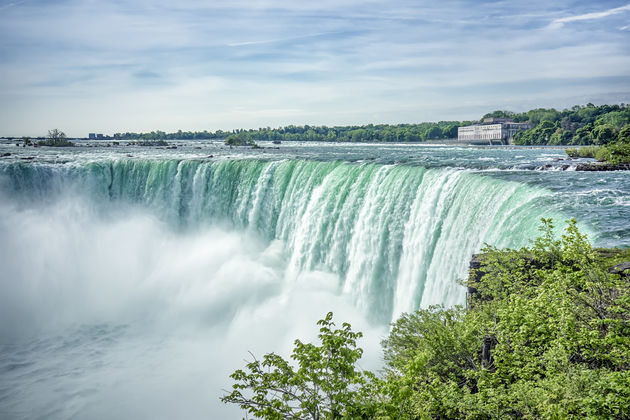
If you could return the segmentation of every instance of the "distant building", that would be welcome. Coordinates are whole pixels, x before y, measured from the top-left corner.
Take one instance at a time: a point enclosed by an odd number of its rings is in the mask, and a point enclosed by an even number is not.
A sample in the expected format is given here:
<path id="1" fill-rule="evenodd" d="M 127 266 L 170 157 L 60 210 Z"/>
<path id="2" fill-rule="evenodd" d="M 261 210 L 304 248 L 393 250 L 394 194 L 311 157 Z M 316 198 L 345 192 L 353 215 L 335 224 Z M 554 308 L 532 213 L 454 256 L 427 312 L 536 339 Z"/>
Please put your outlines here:
<path id="1" fill-rule="evenodd" d="M 104 139 L 104 135 L 100 133 L 96 134 L 96 139 Z"/>
<path id="2" fill-rule="evenodd" d="M 88 138 L 91 139 L 96 139 L 96 133 L 89 133 Z"/>
<path id="3" fill-rule="evenodd" d="M 458 140 L 463 141 L 488 141 L 490 144 L 494 140 L 501 143 L 509 143 L 517 132 L 526 130 L 530 128 L 529 123 L 516 123 L 512 120 L 507 118 L 486 118 L 482 123 L 470 126 L 458 127 Z"/>

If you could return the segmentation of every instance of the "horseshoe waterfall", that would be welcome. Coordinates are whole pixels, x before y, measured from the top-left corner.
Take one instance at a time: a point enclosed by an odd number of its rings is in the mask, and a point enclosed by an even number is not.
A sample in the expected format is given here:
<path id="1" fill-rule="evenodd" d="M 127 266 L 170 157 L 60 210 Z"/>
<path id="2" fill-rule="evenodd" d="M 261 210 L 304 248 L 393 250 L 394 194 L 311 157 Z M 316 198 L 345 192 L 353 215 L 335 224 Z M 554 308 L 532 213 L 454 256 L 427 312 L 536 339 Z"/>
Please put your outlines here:
<path id="1" fill-rule="evenodd" d="M 389 324 L 403 313 L 434 305 L 452 306 L 465 303 L 465 288 L 457 282 L 466 277 L 470 257 L 486 244 L 502 247 L 522 247 L 537 234 L 540 217 L 553 217 L 557 224 L 576 216 L 583 230 L 601 245 L 623 245 L 626 226 L 612 221 L 628 209 L 626 175 L 587 174 L 582 181 L 569 172 L 538 171 L 523 162 L 553 159 L 536 150 L 506 150 L 460 149 L 450 161 L 439 158 L 441 148 L 332 146 L 284 148 L 266 157 L 249 153 L 182 145 L 177 153 L 135 148 L 133 158 L 122 147 L 105 153 L 85 151 L 14 156 L 0 161 L 0 418 L 114 418 L 118 417 L 187 418 L 236 418 L 238 412 L 216 401 L 228 375 L 251 351 L 287 353 L 294 338 L 313 339 L 312 324 L 329 311 L 364 332 L 365 368 L 380 368 L 379 342 L 387 333 Z"/>

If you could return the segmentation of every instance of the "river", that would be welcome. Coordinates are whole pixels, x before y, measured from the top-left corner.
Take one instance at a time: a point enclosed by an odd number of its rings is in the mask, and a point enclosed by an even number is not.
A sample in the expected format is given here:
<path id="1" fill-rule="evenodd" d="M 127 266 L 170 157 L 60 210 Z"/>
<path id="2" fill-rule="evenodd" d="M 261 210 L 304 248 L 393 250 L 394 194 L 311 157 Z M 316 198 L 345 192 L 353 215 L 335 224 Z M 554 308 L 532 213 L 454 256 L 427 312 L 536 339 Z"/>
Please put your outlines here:
<path id="1" fill-rule="evenodd" d="M 365 334 L 360 344 L 366 351 L 361 367 L 377 370 L 381 364 L 380 340 L 386 336 L 389 323 L 403 313 L 436 304 L 464 304 L 465 290 L 456 280 L 466 277 L 469 258 L 487 243 L 499 247 L 523 247 L 536 236 L 540 217 L 552 217 L 559 228 L 571 217 L 598 247 L 630 246 L 630 172 L 579 172 L 563 169 L 564 150 L 556 148 L 483 147 L 395 144 L 262 143 L 263 149 L 233 148 L 211 141 L 174 141 L 175 149 L 81 141 L 76 148 L 23 148 L 5 140 L 0 143 L 0 169 L 0 419 L 239 418 L 239 410 L 222 405 L 218 399 L 231 384 L 228 374 L 243 365 L 249 351 L 257 355 L 273 351 L 288 355 L 294 339 L 312 340 L 316 334 L 315 322 L 331 310 L 338 322 L 347 321 Z"/>

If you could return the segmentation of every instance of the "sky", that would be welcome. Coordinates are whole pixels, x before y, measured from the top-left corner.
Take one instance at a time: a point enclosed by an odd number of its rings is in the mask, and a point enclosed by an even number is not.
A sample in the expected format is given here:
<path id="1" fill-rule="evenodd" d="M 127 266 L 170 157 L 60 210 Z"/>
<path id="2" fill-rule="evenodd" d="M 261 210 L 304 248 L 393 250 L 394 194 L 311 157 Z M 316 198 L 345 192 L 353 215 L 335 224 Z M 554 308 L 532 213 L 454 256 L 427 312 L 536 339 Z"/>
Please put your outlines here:
<path id="1" fill-rule="evenodd" d="M 567 108 L 577 104 L 630 103 L 630 1 L 557 0 L 499 1 L 445 0 L 441 1 L 265 0 L 196 1 L 192 0 L 0 0 L 0 136 L 45 135 L 48 129 L 59 128 L 71 136 L 87 136 L 88 132 L 100 133 L 222 129 L 270 127 L 289 125 L 344 125 L 478 119 L 486 113 L 500 108 L 519 112 L 538 107 Z"/>

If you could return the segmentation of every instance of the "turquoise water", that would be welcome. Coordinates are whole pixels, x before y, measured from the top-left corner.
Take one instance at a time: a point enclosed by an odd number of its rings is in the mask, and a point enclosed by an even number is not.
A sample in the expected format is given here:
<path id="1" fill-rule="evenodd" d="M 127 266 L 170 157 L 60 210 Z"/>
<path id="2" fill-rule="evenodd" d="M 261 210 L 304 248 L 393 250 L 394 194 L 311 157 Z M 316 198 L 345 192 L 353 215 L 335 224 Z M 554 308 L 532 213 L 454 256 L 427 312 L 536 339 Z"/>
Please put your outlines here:
<path id="1" fill-rule="evenodd" d="M 313 338 L 315 321 L 330 310 L 365 333 L 366 368 L 380 366 L 379 341 L 386 333 L 388 324 L 402 313 L 435 304 L 463 304 L 466 292 L 456 281 L 466 276 L 469 257 L 487 243 L 501 247 L 521 247 L 536 235 L 540 217 L 553 217 L 558 225 L 572 216 L 598 246 L 630 246 L 630 174 L 626 172 L 591 173 L 570 171 L 576 161 L 564 161 L 563 149 L 541 148 L 290 143 L 261 149 L 231 149 L 219 143 L 180 141 L 175 150 L 133 146 L 91 147 L 89 142 L 72 149 L 21 148 L 6 142 L 0 145 L 0 172 L 0 264 L 4 272 L 0 284 L 0 418 L 132 418 L 141 417 L 236 418 L 239 414 L 219 404 L 220 389 L 229 387 L 228 373 L 241 366 L 248 350 L 287 352 L 294 338 Z"/>

